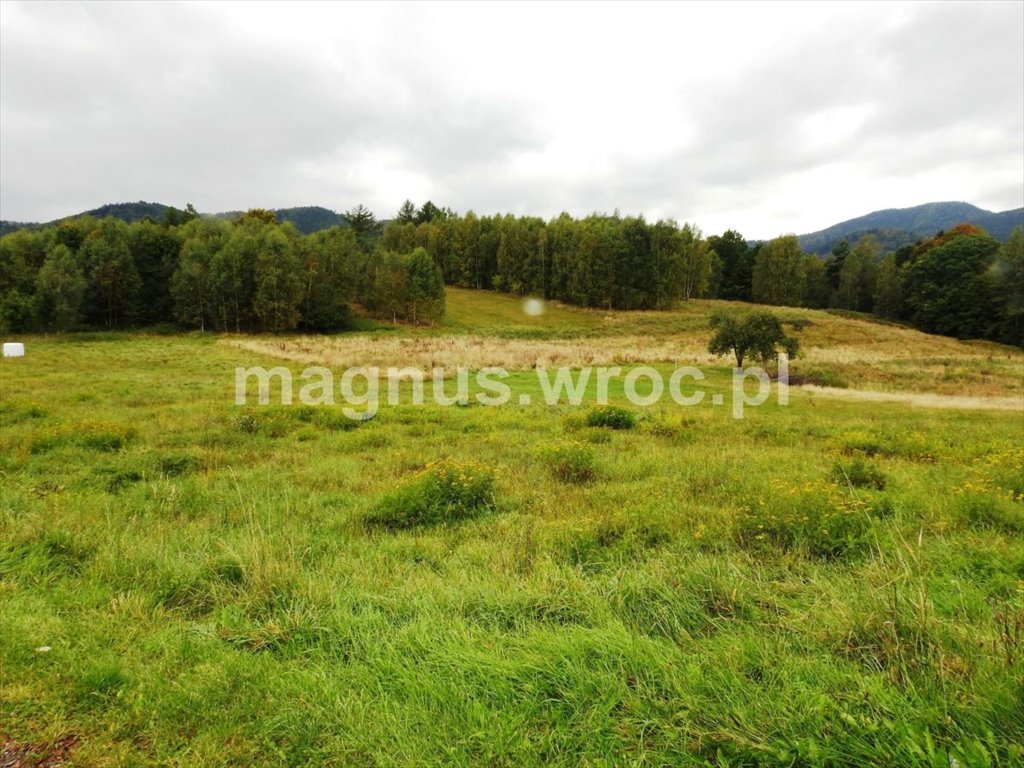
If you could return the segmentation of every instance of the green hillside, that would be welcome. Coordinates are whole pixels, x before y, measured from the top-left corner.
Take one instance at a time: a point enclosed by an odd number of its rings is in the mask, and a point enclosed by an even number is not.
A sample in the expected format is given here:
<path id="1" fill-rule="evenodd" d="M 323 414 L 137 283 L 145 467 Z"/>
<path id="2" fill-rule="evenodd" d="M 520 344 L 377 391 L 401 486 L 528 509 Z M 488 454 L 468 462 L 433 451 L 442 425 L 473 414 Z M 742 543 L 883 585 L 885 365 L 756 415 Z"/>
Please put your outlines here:
<path id="1" fill-rule="evenodd" d="M 836 224 L 820 231 L 799 236 L 800 246 L 809 253 L 828 254 L 842 239 L 852 243 L 866 235 L 874 235 L 886 252 L 962 223 L 968 223 L 980 227 L 997 240 L 1006 241 L 1014 227 L 1024 227 L 1024 208 L 999 212 L 990 212 L 964 202 L 935 202 L 909 208 L 882 210 Z"/>

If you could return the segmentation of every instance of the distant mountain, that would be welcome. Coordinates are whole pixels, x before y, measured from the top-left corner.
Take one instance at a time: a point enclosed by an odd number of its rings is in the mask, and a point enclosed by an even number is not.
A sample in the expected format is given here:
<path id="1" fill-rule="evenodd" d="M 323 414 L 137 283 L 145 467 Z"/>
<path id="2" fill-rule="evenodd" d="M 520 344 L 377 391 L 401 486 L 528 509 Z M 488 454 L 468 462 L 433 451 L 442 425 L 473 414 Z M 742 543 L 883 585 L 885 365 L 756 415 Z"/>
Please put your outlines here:
<path id="1" fill-rule="evenodd" d="M 99 218 L 105 218 L 111 216 L 129 223 L 137 222 L 150 217 L 155 221 L 162 221 L 169 210 L 175 210 L 170 206 L 153 202 L 140 201 L 136 202 L 108 203 L 97 208 L 45 223 L 0 221 L 0 236 L 19 229 L 36 229 L 51 224 L 55 224 L 66 219 L 88 216 Z"/>
<path id="2" fill-rule="evenodd" d="M 292 223 L 298 231 L 304 234 L 308 234 L 335 226 L 343 226 L 347 224 L 346 218 L 342 215 L 320 206 L 307 206 L 275 210 L 277 220 L 283 222 L 287 221 Z"/>
<path id="3" fill-rule="evenodd" d="M 42 225 L 36 223 L 20 222 L 0 220 L 0 236 L 2 236 L 21 229 L 32 229 L 37 228 Z"/>
<path id="4" fill-rule="evenodd" d="M 861 237 L 868 234 L 875 236 L 884 252 L 935 234 L 940 231 L 961 223 L 975 224 L 1000 241 L 1005 241 L 1015 226 L 1024 226 L 1024 208 L 1000 212 L 990 212 L 964 202 L 935 202 L 909 208 L 881 210 L 837 224 L 819 231 L 798 236 L 804 252 L 827 254 L 844 238 L 852 244 Z M 300 233 L 307 234 L 335 226 L 345 226 L 347 221 L 344 215 L 320 206 L 304 206 L 274 210 L 278 220 L 291 222 Z M 149 217 L 160 222 L 173 207 L 159 203 L 140 201 L 132 203 L 111 203 L 76 215 L 89 215 L 98 218 L 112 216 L 130 223 Z M 38 228 L 43 224 L 0 221 L 0 235 L 22 228 Z M 242 211 L 229 211 L 210 215 L 227 219 L 240 215 Z"/>
<path id="5" fill-rule="evenodd" d="M 342 215 L 323 207 L 317 206 L 305 206 L 273 210 L 279 222 L 291 222 L 300 233 L 309 234 L 335 226 L 343 226 L 347 224 L 346 218 Z M 232 219 L 242 215 L 243 211 L 228 211 L 212 214 L 215 218 Z"/>
<path id="6" fill-rule="evenodd" d="M 909 208 L 880 210 L 832 226 L 814 233 L 800 235 L 799 240 L 804 252 L 827 254 L 844 239 L 853 244 L 862 236 L 870 234 L 877 238 L 884 251 L 894 250 L 902 245 L 914 242 L 961 223 L 969 223 L 980 227 L 997 240 L 1005 241 L 1015 226 L 1024 226 L 1024 208 L 999 212 L 991 212 L 964 202 L 935 202 Z"/>
<path id="7" fill-rule="evenodd" d="M 274 210 L 278 221 L 291 223 L 304 235 L 334 226 L 344 226 L 347 222 L 344 216 L 326 208 L 318 206 L 305 206 Z M 173 207 L 159 203 L 139 201 L 132 203 L 111 203 L 64 218 L 75 218 L 88 215 L 97 218 L 113 217 L 131 223 L 139 221 L 148 217 L 160 222 Z M 33 229 L 46 225 L 39 223 L 0 221 L 0 235 L 24 228 Z M 230 219 L 240 215 L 243 211 L 230 211 L 210 215 L 219 218 Z M 46 224 L 53 224 L 63 220 L 62 218 Z"/>
<path id="8" fill-rule="evenodd" d="M 76 215 L 81 216 L 87 215 L 97 218 L 104 218 L 111 216 L 129 223 L 140 221 L 148 217 L 156 221 L 160 221 L 171 207 L 160 203 L 140 201 L 131 203 L 111 203 Z"/>

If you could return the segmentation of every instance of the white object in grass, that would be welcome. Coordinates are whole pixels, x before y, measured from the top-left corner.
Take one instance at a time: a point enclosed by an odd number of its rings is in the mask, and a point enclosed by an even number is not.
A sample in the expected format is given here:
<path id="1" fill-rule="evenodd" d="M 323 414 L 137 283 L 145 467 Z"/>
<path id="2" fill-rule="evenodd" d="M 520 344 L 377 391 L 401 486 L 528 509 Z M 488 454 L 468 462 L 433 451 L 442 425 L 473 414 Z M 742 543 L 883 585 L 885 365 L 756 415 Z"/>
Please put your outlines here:
<path id="1" fill-rule="evenodd" d="M 24 344 L 19 342 L 4 342 L 2 350 L 3 357 L 23 357 L 25 353 Z"/>

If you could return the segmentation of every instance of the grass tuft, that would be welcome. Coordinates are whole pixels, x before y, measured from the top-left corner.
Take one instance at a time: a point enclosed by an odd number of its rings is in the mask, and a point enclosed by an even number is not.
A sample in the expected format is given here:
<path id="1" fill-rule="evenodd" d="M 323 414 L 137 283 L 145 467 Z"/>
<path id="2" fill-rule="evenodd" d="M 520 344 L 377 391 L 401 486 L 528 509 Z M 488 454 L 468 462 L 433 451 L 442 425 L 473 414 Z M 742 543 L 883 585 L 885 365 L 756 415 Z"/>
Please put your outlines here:
<path id="1" fill-rule="evenodd" d="M 431 465 L 400 489 L 381 500 L 365 518 L 365 523 L 372 527 L 396 530 L 432 525 L 456 523 L 492 511 L 495 507 L 494 487 L 495 479 L 493 470 L 476 462 L 448 459 Z"/>

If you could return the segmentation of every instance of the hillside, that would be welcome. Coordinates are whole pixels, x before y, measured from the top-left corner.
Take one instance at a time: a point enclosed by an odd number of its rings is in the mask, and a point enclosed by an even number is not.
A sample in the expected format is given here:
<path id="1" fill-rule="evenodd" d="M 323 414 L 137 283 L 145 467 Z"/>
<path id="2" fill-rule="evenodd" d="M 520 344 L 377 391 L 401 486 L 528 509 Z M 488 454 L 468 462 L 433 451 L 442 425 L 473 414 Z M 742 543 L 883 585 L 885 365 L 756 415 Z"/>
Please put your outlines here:
<path id="1" fill-rule="evenodd" d="M 91 216 L 97 218 L 113 217 L 131 223 L 148 218 L 158 221 L 162 220 L 168 211 L 178 209 L 161 203 L 139 201 L 137 202 L 111 203 L 63 218 L 76 218 L 82 216 Z M 291 222 L 302 234 L 308 234 L 334 226 L 345 225 L 346 221 L 344 216 L 321 206 L 303 206 L 273 210 L 279 222 Z M 0 235 L 26 228 L 32 229 L 56 223 L 65 219 L 59 219 L 47 223 L 0 221 Z M 210 214 L 218 218 L 233 218 L 241 214 L 241 210 Z"/>
<path id="2" fill-rule="evenodd" d="M 344 366 L 354 359 L 379 368 L 413 366 L 423 369 L 498 366 L 511 370 L 529 370 L 537 367 L 690 364 L 722 367 L 731 361 L 707 353 L 710 314 L 720 310 L 749 311 L 759 305 L 715 300 L 690 300 L 669 311 L 611 311 L 579 308 L 548 301 L 541 315 L 527 315 L 522 299 L 499 293 L 447 287 L 446 315 L 438 326 L 413 328 L 376 322 L 373 332 L 315 336 L 231 337 L 224 342 L 250 351 L 306 365 Z M 1019 411 L 1024 393 L 1024 352 L 986 341 L 963 341 L 927 333 L 857 313 L 782 307 L 761 307 L 800 327 L 801 352 L 791 366 L 795 381 L 845 390 L 848 395 L 869 392 L 909 393 L 998 400 L 1004 406 L 1008 397 Z"/>
<path id="3" fill-rule="evenodd" d="M 798 236 L 805 252 L 826 254 L 843 239 L 853 242 L 867 234 L 875 236 L 885 252 L 961 223 L 976 224 L 999 241 L 1005 241 L 1014 227 L 1024 225 L 1024 208 L 992 213 L 965 202 L 935 202 L 909 208 L 880 210 L 836 224 L 819 231 Z M 274 210 L 278 220 L 291 222 L 301 233 L 308 234 L 334 226 L 345 226 L 345 216 L 322 206 L 301 206 Z M 88 215 L 100 218 L 112 216 L 130 223 L 149 217 L 159 221 L 171 207 L 164 204 L 141 201 L 132 203 L 113 203 L 66 217 L 71 218 Z M 0 235 L 24 228 L 36 228 L 44 225 L 33 222 L 17 222 L 0 220 Z M 226 211 L 210 214 L 219 218 L 232 218 L 243 211 Z M 387 224 L 388 219 L 378 219 L 381 225 Z"/>
<path id="4" fill-rule="evenodd" d="M 997 240 L 1005 241 L 1015 226 L 1024 226 L 1024 208 L 999 212 L 990 212 L 965 202 L 935 202 L 909 208 L 880 210 L 836 224 L 819 231 L 798 236 L 801 246 L 805 252 L 824 254 L 830 253 L 834 246 L 844 239 L 852 243 L 864 235 L 871 234 L 879 240 L 883 251 L 888 251 L 961 223 L 969 223 L 979 226 Z"/>

